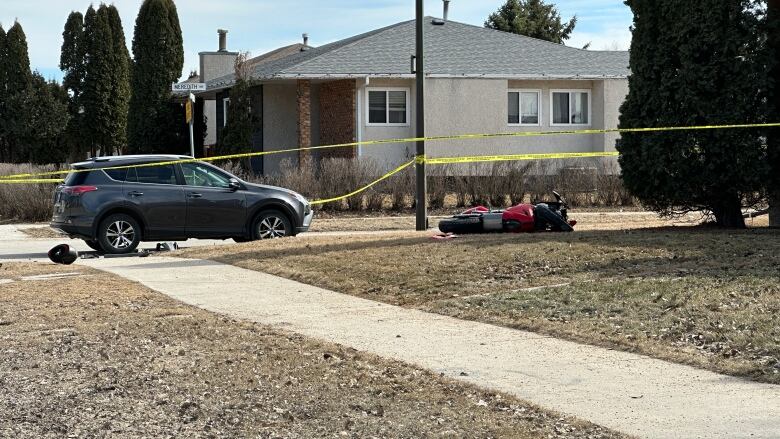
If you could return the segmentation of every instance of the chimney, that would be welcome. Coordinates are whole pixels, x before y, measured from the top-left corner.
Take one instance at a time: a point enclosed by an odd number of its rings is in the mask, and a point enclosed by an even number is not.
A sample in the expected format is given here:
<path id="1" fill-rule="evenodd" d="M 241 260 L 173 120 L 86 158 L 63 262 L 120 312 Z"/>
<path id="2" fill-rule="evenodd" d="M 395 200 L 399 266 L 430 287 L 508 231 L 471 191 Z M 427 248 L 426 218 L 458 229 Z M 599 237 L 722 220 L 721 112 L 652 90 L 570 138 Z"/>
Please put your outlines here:
<path id="1" fill-rule="evenodd" d="M 227 50 L 227 45 L 226 43 L 228 30 L 220 29 L 218 30 L 219 38 L 219 51 L 222 52 L 226 52 Z"/>
<path id="2" fill-rule="evenodd" d="M 309 36 L 307 33 L 302 33 L 303 41 L 304 46 L 308 46 Z"/>
<path id="3" fill-rule="evenodd" d="M 443 14 L 443 20 L 446 22 L 448 20 L 448 16 L 449 10 L 450 0 L 443 0 L 444 7 Z"/>

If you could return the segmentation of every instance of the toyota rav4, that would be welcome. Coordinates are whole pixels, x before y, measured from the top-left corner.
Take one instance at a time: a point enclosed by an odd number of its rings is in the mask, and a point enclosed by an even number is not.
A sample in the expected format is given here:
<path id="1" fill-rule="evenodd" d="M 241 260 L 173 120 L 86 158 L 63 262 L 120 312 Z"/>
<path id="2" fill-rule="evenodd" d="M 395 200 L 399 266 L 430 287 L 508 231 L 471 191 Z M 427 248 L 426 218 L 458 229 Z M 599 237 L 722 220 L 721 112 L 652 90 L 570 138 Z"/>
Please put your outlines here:
<path id="1" fill-rule="evenodd" d="M 93 249 L 113 254 L 132 253 L 142 241 L 179 241 L 191 238 L 232 239 L 238 242 L 292 236 L 308 230 L 313 217 L 312 207 L 301 194 L 281 188 L 248 183 L 215 166 L 199 161 L 182 162 L 190 157 L 159 155 L 121 156 L 96 158 L 73 165 L 63 184 L 57 187 L 54 196 L 54 214 L 50 225 L 54 229 L 72 238 L 82 239 Z"/>

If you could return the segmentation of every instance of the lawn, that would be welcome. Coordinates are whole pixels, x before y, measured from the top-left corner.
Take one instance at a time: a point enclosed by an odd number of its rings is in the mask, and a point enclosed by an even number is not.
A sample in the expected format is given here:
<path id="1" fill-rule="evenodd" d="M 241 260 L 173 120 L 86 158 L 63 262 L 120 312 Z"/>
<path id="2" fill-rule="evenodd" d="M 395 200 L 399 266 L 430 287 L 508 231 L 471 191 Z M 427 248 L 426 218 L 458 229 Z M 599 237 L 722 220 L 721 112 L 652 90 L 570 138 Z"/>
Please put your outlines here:
<path id="1" fill-rule="evenodd" d="M 50 264 L 0 263 L 0 389 L 0 437 L 27 438 L 54 437 L 432 437 L 615 438 L 624 436 L 593 425 L 551 413 L 505 395 L 478 389 L 407 365 L 255 324 L 231 319 L 181 304 L 133 282 L 80 266 L 55 266 Z M 77 274 L 59 279 L 33 276 L 65 273 Z"/>
<path id="2" fill-rule="evenodd" d="M 494 235 L 463 237 L 448 241 L 433 241 L 428 234 L 402 233 L 381 236 L 327 237 L 282 240 L 184 251 L 184 256 L 210 259 L 270 273 L 357 296 L 456 317 L 524 329 L 580 342 L 625 350 L 765 382 L 780 384 L 780 232 L 763 229 L 728 231 L 691 227 L 615 231 L 584 231 L 568 234 Z"/>

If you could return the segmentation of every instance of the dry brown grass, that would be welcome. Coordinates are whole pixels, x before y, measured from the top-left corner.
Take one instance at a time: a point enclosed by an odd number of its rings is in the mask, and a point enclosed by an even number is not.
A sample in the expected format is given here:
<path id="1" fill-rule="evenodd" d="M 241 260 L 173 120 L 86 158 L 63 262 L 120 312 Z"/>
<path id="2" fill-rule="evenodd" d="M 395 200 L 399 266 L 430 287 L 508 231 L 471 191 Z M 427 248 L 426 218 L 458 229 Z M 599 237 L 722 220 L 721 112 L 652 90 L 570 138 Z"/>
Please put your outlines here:
<path id="1" fill-rule="evenodd" d="M 583 231 L 572 234 L 496 235 L 464 237 L 444 242 L 432 241 L 427 234 L 402 233 L 380 236 L 311 238 L 188 251 L 186 256 L 210 259 L 270 273 L 354 295 L 454 316 L 534 331 L 581 342 L 621 349 L 767 382 L 780 383 L 780 237 L 780 232 L 761 229 L 742 231 L 726 231 L 702 228 L 681 227 L 644 230 Z M 569 283 L 565 288 L 529 291 L 525 288 Z"/>
<path id="2" fill-rule="evenodd" d="M 603 438 L 623 437 L 616 433 L 539 409 L 504 395 L 477 389 L 398 362 L 388 361 L 350 349 L 191 308 L 122 278 L 78 266 L 63 267 L 46 264 L 7 264 L 0 266 L 0 279 L 16 279 L 12 284 L 0 284 L 0 410 L 0 437 L 27 438 L 56 437 L 279 437 L 436 437 Z M 22 276 L 75 271 L 90 277 L 42 281 L 19 281 Z"/>
<path id="3" fill-rule="evenodd" d="M 50 220 L 53 210 L 53 196 L 55 184 L 0 184 L 0 222 L 38 222 Z M 51 171 L 57 170 L 52 166 L 19 165 L 0 163 L 0 175 L 10 175 Z M 62 176 L 54 176 L 45 178 L 59 178 Z"/>
<path id="4" fill-rule="evenodd" d="M 20 231 L 29 237 L 33 239 L 61 239 L 63 236 L 47 226 L 41 226 L 39 227 L 29 227 L 19 228 Z"/>

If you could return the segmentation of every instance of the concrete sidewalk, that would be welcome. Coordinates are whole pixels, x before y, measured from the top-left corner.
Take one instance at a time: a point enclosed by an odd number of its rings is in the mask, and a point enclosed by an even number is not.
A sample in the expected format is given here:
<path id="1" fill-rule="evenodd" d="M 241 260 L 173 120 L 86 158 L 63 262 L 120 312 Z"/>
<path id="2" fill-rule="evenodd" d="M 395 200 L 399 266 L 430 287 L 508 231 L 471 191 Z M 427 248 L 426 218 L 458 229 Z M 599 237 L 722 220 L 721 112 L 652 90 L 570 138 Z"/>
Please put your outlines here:
<path id="1" fill-rule="evenodd" d="M 526 332 L 456 319 L 388 305 L 325 290 L 269 275 L 213 262 L 162 257 L 82 261 L 77 262 L 131 279 L 186 303 L 209 310 L 278 327 L 379 355 L 408 362 L 473 384 L 506 392 L 544 407 L 576 416 L 613 429 L 648 438 L 780 438 L 780 386 L 757 383 L 628 353 L 577 344 Z"/>

